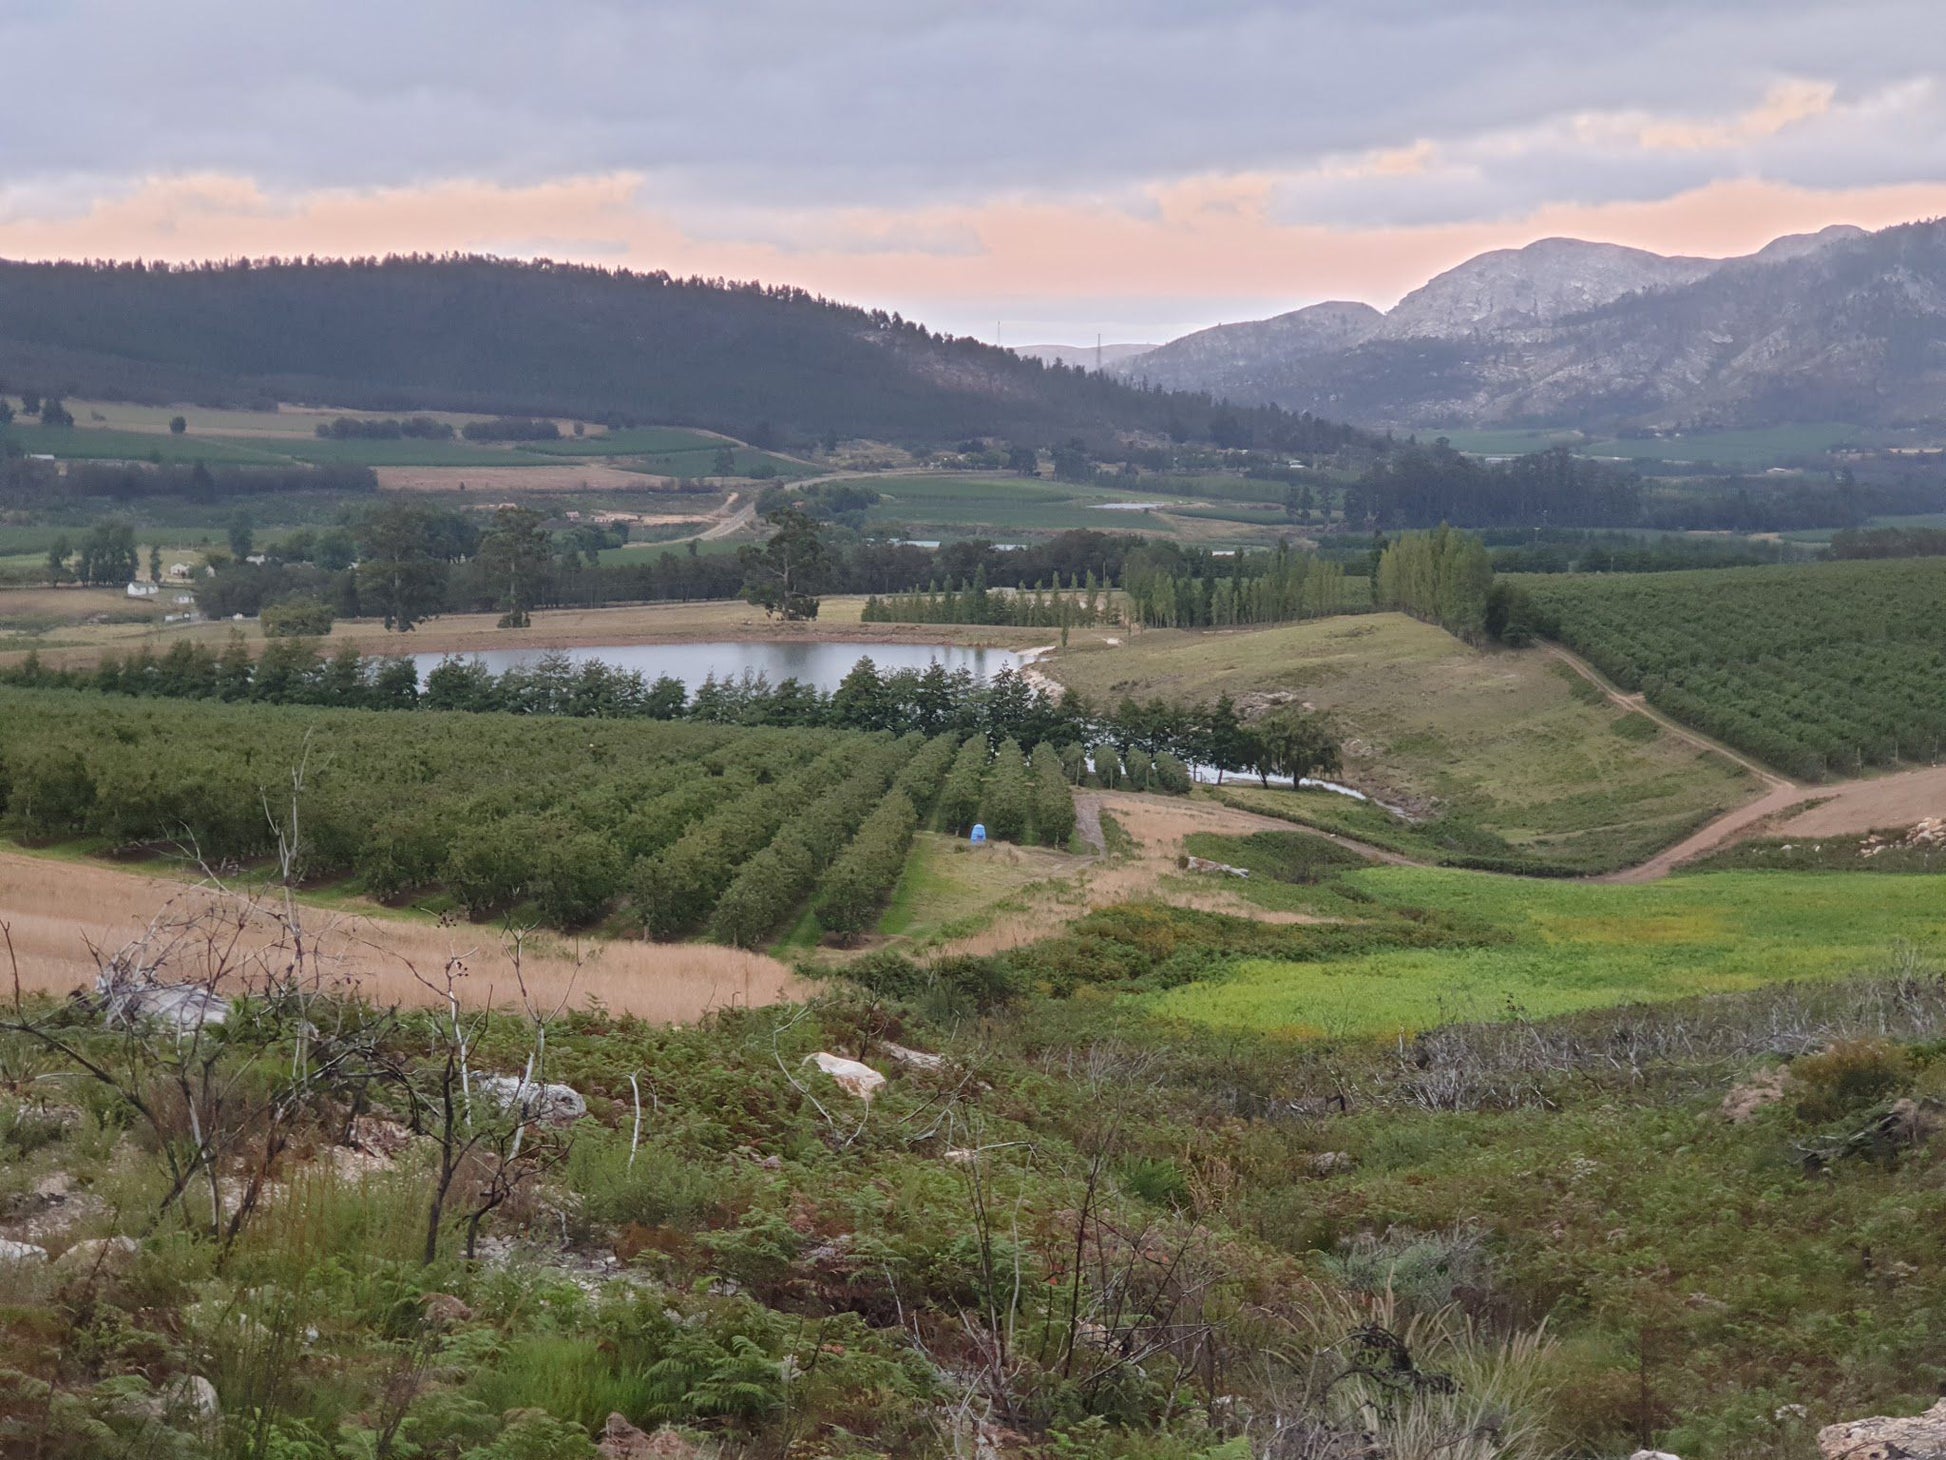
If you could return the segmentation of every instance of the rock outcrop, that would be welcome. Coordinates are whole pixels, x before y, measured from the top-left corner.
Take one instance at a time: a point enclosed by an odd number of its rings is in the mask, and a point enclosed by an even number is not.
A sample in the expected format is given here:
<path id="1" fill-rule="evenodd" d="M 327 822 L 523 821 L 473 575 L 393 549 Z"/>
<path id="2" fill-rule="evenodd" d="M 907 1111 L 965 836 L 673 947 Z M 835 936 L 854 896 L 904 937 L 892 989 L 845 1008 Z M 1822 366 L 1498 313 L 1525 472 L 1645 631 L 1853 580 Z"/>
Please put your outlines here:
<path id="1" fill-rule="evenodd" d="M 518 1106 L 526 1118 L 545 1124 L 568 1125 L 587 1114 L 585 1098 L 571 1087 L 563 1084 L 544 1083 L 512 1076 L 480 1076 L 471 1081 L 473 1091 L 508 1112 Z"/>
<path id="2" fill-rule="evenodd" d="M 1923 1413 L 1913 1417 L 1871 1417 L 1828 1426 L 1819 1432 L 1818 1443 L 1822 1460 L 1946 1460 L 1946 1400 L 1942 1400 Z"/>
<path id="3" fill-rule="evenodd" d="M 878 1071 L 858 1061 L 827 1052 L 818 1052 L 806 1058 L 805 1063 L 813 1064 L 849 1094 L 868 1102 L 886 1082 L 886 1077 Z"/>
<path id="4" fill-rule="evenodd" d="M 1560 238 L 1480 255 L 1434 278 L 1382 316 L 1361 306 L 1323 305 L 1266 320 L 1201 331 L 1110 367 L 1129 378 L 1361 422 L 1412 428 L 1538 422 L 1679 430 L 1798 421 L 1931 422 L 1946 418 L 1946 219 L 1866 233 L 1846 226 L 1776 240 L 1755 255 L 1723 260 L 1663 256 L 1605 244 Z M 1338 310 L 1335 337 L 1315 313 Z"/>

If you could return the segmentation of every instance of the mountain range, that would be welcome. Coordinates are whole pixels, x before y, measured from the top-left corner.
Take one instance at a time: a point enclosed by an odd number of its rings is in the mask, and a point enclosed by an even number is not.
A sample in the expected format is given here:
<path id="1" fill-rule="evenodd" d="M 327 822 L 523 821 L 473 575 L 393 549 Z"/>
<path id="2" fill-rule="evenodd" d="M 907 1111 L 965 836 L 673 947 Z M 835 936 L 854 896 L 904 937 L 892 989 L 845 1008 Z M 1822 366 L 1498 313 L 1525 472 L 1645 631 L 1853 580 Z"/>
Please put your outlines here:
<path id="1" fill-rule="evenodd" d="M 1703 428 L 1822 421 L 1890 425 L 1946 422 L 1946 221 L 1936 220 L 1871 232 L 1843 225 L 1777 239 L 1754 254 L 1724 260 L 1670 255 L 1560 237 L 1479 255 L 1434 278 L 1387 310 L 1333 300 L 1264 320 L 1209 328 L 1107 366 L 1109 374 L 1173 390 L 1204 391 L 1240 404 L 1271 404 L 1376 426 L 1426 428 L 1524 424 Z"/>

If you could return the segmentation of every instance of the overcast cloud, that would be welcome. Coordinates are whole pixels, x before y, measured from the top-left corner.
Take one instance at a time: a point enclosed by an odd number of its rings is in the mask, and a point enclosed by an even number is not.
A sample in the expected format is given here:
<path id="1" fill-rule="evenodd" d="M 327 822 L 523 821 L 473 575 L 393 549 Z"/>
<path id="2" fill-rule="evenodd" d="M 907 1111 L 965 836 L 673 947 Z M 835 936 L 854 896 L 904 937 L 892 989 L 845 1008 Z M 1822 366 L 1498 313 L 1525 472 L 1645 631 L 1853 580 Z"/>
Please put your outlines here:
<path id="1" fill-rule="evenodd" d="M 1653 208 L 1713 189 L 1756 184 L 1795 201 L 1789 220 L 1884 222 L 1851 195 L 1877 189 L 1872 208 L 1946 192 L 1946 98 L 1937 75 L 1946 19 L 1938 0 L 1602 0 L 1469 0 L 1256 5 L 1227 0 L 658 0 L 240 3 L 235 0 L 85 0 L 0 8 L 0 253 L 300 250 L 319 200 L 387 200 L 399 237 L 385 241 L 385 209 L 366 209 L 370 247 L 462 246 L 602 257 L 742 273 L 748 264 L 855 294 L 873 278 L 826 261 L 880 257 L 886 292 L 964 328 L 1007 307 L 1040 308 L 1049 327 L 1097 320 L 1152 331 L 1201 322 L 1217 304 L 1273 307 L 1327 294 L 1395 295 L 1425 275 L 1330 277 L 1317 233 L 1524 240 L 1530 221 L 1569 209 Z M 1059 267 L 1036 279 L 1031 238 L 1010 230 L 1035 216 L 1048 228 L 1129 229 L 1174 276 L 1105 285 L 1091 301 Z M 458 186 L 491 189 L 499 202 L 446 237 L 412 201 Z M 580 180 L 608 188 L 594 232 L 541 210 L 549 189 Z M 1237 263 L 1239 218 L 1292 249 L 1284 275 Z M 211 210 L 283 216 L 285 232 L 209 230 Z M 1440 266 L 1441 245 L 1396 251 L 1401 271 Z M 1201 252 L 1176 248 L 1184 229 L 1201 233 Z M 192 217 L 159 205 L 171 188 Z"/>

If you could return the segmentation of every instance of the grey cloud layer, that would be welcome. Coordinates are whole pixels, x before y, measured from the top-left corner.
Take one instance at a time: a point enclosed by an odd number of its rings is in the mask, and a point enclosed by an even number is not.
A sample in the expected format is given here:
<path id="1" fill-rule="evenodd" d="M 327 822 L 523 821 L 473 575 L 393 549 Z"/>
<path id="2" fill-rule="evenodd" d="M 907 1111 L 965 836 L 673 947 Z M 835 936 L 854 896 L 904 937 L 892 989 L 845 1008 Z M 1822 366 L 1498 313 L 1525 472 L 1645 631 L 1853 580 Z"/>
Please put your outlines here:
<path id="1" fill-rule="evenodd" d="M 1279 197 L 1280 213 L 1343 224 L 1439 221 L 1555 201 L 1655 197 L 1735 169 L 1800 183 L 1937 180 L 1946 159 L 1937 92 L 1917 110 L 1848 113 L 1842 126 L 1784 134 L 1728 155 L 1590 153 L 1543 135 L 1513 150 L 1475 145 L 1589 110 L 1716 119 L 1756 105 L 1780 78 L 1831 81 L 1840 106 L 1924 82 L 1946 38 L 1946 9 L 1933 0 L 1670 0 L 1474 0 L 1265 5 L 1223 0 L 701 0 L 430 3 L 89 0 L 76 4 L 0 7 L 0 52 L 13 62 L 0 106 L 0 187 L 93 186 L 146 174 L 212 171 L 246 174 L 272 190 L 411 184 L 458 176 L 516 184 L 623 169 L 646 174 L 652 203 L 910 206 L 1012 193 L 1115 193 L 1154 178 L 1255 170 L 1302 172 L 1324 160 L 1431 139 L 1454 150 L 1426 177 L 1306 180 Z"/>

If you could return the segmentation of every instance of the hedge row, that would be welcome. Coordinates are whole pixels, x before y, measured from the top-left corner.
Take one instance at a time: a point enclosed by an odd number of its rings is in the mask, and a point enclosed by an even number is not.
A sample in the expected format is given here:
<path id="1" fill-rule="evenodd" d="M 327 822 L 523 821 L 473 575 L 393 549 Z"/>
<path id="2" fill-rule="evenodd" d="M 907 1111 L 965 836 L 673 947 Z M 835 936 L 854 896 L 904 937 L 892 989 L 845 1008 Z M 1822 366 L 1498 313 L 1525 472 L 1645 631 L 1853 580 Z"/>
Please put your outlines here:
<path id="1" fill-rule="evenodd" d="M 878 747 L 858 759 L 844 781 L 810 805 L 754 856 L 745 861 L 719 898 L 708 927 L 712 938 L 742 947 L 754 947 L 776 931 L 811 892 L 821 869 L 829 867 L 882 797 L 889 782 L 924 742 L 916 733 L 892 744 Z"/>

